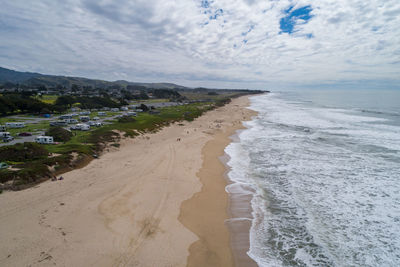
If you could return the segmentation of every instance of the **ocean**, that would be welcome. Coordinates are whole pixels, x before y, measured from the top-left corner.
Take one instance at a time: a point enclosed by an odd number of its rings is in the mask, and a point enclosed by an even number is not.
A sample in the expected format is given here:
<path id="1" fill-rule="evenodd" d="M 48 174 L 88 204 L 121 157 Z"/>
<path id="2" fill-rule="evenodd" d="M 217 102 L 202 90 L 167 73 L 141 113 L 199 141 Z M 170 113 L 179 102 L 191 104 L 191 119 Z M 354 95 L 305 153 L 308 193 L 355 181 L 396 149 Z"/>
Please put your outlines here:
<path id="1" fill-rule="evenodd" d="M 244 125 L 248 128 L 240 131 L 234 141 L 225 150 L 230 159 L 227 163 L 230 167 L 228 175 L 233 184 L 227 186 L 227 191 L 252 195 L 251 205 L 252 209 L 249 256 L 260 266 L 400 266 L 400 91 L 380 90 L 301 90 L 273 93 L 251 97 L 251 108 L 260 114 Z"/>

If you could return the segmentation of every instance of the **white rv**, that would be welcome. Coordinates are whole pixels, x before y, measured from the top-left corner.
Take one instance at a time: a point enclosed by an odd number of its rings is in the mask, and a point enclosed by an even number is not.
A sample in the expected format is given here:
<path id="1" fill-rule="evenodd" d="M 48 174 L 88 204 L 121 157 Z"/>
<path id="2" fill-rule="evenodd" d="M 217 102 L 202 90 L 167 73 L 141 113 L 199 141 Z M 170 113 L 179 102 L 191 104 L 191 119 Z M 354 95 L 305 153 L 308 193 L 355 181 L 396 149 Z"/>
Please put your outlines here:
<path id="1" fill-rule="evenodd" d="M 53 137 L 49 136 L 38 136 L 35 138 L 35 142 L 41 144 L 53 144 L 54 142 Z"/>
<path id="2" fill-rule="evenodd" d="M 10 133 L 11 132 L 0 132 L 0 138 L 5 138 L 11 136 Z"/>
<path id="3" fill-rule="evenodd" d="M 88 116 L 80 116 L 79 119 L 81 122 L 88 122 L 90 119 L 90 117 Z"/>
<path id="4" fill-rule="evenodd" d="M 72 119 L 72 114 L 64 114 L 66 115 L 62 115 L 58 118 L 61 120 Z"/>
<path id="5" fill-rule="evenodd" d="M 78 123 L 78 120 L 76 119 L 67 119 L 63 121 L 68 122 L 66 123 L 70 124 Z"/>
<path id="6" fill-rule="evenodd" d="M 107 115 L 106 112 L 98 112 L 98 116 L 106 116 Z"/>
<path id="7" fill-rule="evenodd" d="M 86 131 L 90 130 L 90 125 L 86 124 L 77 124 L 73 126 L 69 129 L 73 130 L 77 130 Z"/>
<path id="8" fill-rule="evenodd" d="M 22 122 L 9 122 L 4 125 L 8 128 L 21 128 L 25 127 L 25 124 Z"/>

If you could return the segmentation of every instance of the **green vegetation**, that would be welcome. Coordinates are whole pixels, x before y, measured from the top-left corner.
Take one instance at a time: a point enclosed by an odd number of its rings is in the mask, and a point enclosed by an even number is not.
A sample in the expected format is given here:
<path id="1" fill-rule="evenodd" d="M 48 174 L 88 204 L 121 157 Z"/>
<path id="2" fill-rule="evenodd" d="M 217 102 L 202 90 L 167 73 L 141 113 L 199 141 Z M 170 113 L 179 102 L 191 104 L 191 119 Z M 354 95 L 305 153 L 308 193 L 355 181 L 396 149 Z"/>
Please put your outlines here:
<path id="1" fill-rule="evenodd" d="M 25 124 L 25 127 L 21 128 L 13 128 L 7 129 L 8 133 L 9 131 L 11 135 L 16 137 L 17 139 L 19 133 L 26 132 L 34 133 L 40 131 L 47 131 L 47 130 L 49 127 L 49 122 L 47 121 L 40 121 L 40 122 L 28 124 L 29 123 Z M 5 121 L 9 122 L 12 120 L 7 120 Z"/>
<path id="2" fill-rule="evenodd" d="M 72 135 L 73 134 L 69 131 L 61 127 L 50 127 L 48 131 L 45 134 L 48 136 L 52 136 L 55 142 L 67 142 L 71 139 Z"/>
<path id="3" fill-rule="evenodd" d="M 12 181 L 11 189 L 20 189 L 27 185 L 37 183 L 43 178 L 50 177 L 56 173 L 61 173 L 79 165 L 79 162 L 86 162 L 104 150 L 108 144 L 115 147 L 119 147 L 118 143 L 121 136 L 132 137 L 149 132 L 155 132 L 171 123 L 182 121 L 191 121 L 200 116 L 205 112 L 230 102 L 231 98 L 244 94 L 244 92 L 231 92 L 211 93 L 207 91 L 195 91 L 188 93 L 175 94 L 173 90 L 159 90 L 157 94 L 161 97 L 176 98 L 175 100 L 189 99 L 192 103 L 160 108 L 155 111 L 147 108 L 144 103 L 148 104 L 157 99 L 142 101 L 141 107 L 145 112 L 139 112 L 136 117 L 126 116 L 115 119 L 110 123 L 98 128 L 93 128 L 89 131 L 68 131 L 60 127 L 48 127 L 48 120 L 35 124 L 27 124 L 27 127 L 20 129 L 11 129 L 12 135 L 21 132 L 31 132 L 46 129 L 46 134 L 54 137 L 55 141 L 64 142 L 56 145 L 42 145 L 29 143 L 0 147 L 0 161 L 5 161 L 15 169 L 0 169 L 0 183 Z M 58 97 L 55 103 L 66 108 L 77 104 L 81 107 L 95 105 L 99 98 L 81 97 L 69 97 Z M 105 105 L 118 106 L 121 105 L 107 97 L 101 98 Z M 118 112 L 107 112 L 107 116 L 121 114 Z M 91 117 L 98 116 L 98 112 L 92 112 Z"/>
<path id="4" fill-rule="evenodd" d="M 156 99 L 140 100 L 135 101 L 130 104 L 138 104 L 138 105 L 142 103 L 147 104 L 158 103 L 169 102 L 169 99 L 162 98 L 158 98 Z"/>
<path id="5" fill-rule="evenodd" d="M 0 161 L 10 161 L 23 162 L 35 160 L 44 158 L 48 156 L 48 151 L 42 146 L 38 144 L 34 143 L 21 143 L 9 146 L 0 147 Z"/>
<path id="6" fill-rule="evenodd" d="M 35 97 L 36 99 L 41 101 L 47 104 L 54 104 L 56 101 L 58 97 L 57 95 L 40 95 L 39 97 L 39 95 Z"/>
<path id="7" fill-rule="evenodd" d="M 75 104 L 80 103 L 77 106 L 83 109 L 90 109 L 106 107 L 113 108 L 117 108 L 122 106 L 121 104 L 116 102 L 110 98 L 106 96 L 107 97 L 99 97 L 95 96 L 91 97 L 85 96 L 81 96 L 77 97 L 73 96 L 59 96 L 54 104 L 57 106 L 70 107 Z"/>
<path id="8" fill-rule="evenodd" d="M 4 125 L 7 122 L 24 122 L 25 120 L 17 118 L 6 118 L 2 117 L 4 118 L 0 118 L 0 125 Z"/>
<path id="9" fill-rule="evenodd" d="M 15 188 L 28 183 L 32 183 L 46 177 L 50 176 L 51 174 L 48 168 L 54 161 L 59 159 L 53 158 L 48 158 L 48 151 L 41 145 L 34 143 L 22 143 L 11 146 L 0 147 L 0 161 L 17 162 L 18 170 L 10 170 L 6 169 L 0 170 L 0 182 L 4 183 L 9 181 L 13 181 L 13 185 Z"/>
<path id="10" fill-rule="evenodd" d="M 27 94 L 3 94 L 0 98 L 0 114 L 5 115 L 19 113 L 37 113 L 35 114 L 52 112 L 58 110 L 57 106 L 47 104 L 34 98 Z"/>

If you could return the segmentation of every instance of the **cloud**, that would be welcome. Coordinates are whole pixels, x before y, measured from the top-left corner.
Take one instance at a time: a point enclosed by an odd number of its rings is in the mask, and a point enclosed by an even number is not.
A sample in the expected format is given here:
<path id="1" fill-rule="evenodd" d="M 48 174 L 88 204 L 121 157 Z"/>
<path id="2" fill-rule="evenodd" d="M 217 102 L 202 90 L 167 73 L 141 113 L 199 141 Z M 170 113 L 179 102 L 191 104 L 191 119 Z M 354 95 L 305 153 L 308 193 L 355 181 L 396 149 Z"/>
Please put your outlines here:
<path id="1" fill-rule="evenodd" d="M 385 80 L 398 84 L 400 75 L 400 30 L 399 1 L 359 0 L 296 1 L 284 0 L 279 1 L 253 0 L 198 0 L 194 1 L 180 0 L 171 1 L 151 0 L 67 0 L 62 2 L 46 0 L 30 1 L 17 0 L 4 3 L 0 12 L 0 34 L 2 38 L 0 53 L 1 65 L 19 70 L 83 76 L 106 79 L 123 79 L 139 81 L 171 81 L 193 86 L 205 85 L 209 86 L 254 87 L 288 84 L 318 84 L 335 81 L 340 82 L 346 81 Z"/>

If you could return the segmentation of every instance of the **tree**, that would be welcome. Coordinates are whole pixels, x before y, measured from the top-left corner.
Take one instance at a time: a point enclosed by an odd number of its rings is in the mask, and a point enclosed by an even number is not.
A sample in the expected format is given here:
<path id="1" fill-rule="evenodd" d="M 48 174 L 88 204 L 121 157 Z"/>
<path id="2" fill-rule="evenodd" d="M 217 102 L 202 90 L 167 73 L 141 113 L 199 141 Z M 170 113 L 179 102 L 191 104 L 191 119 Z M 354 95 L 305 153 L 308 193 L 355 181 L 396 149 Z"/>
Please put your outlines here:
<path id="1" fill-rule="evenodd" d="M 149 97 L 145 92 L 144 90 L 141 90 L 139 95 L 140 99 L 144 99 L 145 100 L 149 99 Z"/>
<path id="2" fill-rule="evenodd" d="M 59 97 L 58 97 L 55 103 L 55 105 L 67 106 L 71 107 L 70 106 L 76 102 L 74 98 L 75 97 L 69 96 L 61 96 Z"/>
<path id="3" fill-rule="evenodd" d="M 49 114 L 53 112 L 46 107 L 45 107 L 41 109 L 43 110 L 40 111 L 41 114 Z"/>
<path id="4" fill-rule="evenodd" d="M 141 109 L 146 112 L 147 111 L 150 109 L 144 104 L 141 104 L 139 107 L 139 109 Z"/>
<path id="5" fill-rule="evenodd" d="M 122 106 L 130 104 L 123 98 L 119 98 L 119 102 Z"/>
<path id="6" fill-rule="evenodd" d="M 36 88 L 39 89 L 41 91 L 47 91 L 47 87 L 44 85 L 40 85 Z"/>
<path id="7" fill-rule="evenodd" d="M 124 99 L 129 100 L 135 99 L 134 98 L 131 92 L 130 92 L 126 90 L 121 90 L 121 93 Z"/>
<path id="8" fill-rule="evenodd" d="M 74 93 L 79 91 L 79 86 L 75 84 L 72 84 L 71 89 L 72 93 L 73 91 Z"/>

